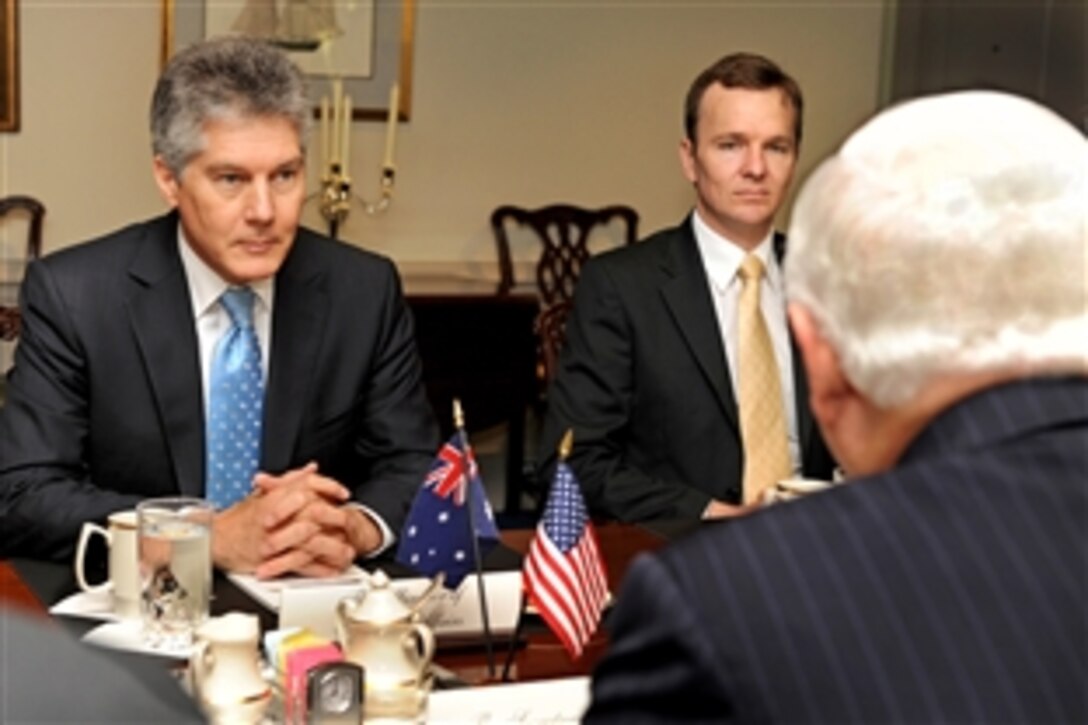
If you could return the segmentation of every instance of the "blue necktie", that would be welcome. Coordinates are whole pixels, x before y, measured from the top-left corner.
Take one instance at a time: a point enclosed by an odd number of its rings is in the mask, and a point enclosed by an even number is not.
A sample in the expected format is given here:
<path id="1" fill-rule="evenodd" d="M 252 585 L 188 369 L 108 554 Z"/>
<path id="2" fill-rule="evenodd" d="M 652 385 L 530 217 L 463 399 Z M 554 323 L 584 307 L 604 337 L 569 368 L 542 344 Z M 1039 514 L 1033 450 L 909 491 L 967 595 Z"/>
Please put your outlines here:
<path id="1" fill-rule="evenodd" d="M 227 508 L 248 495 L 259 464 L 263 393 L 263 378 L 260 347 L 253 324 L 254 293 L 249 287 L 227 289 L 220 298 L 230 317 L 232 325 L 217 343 L 211 367 L 206 443 L 207 457 L 206 498 L 219 509 Z"/>

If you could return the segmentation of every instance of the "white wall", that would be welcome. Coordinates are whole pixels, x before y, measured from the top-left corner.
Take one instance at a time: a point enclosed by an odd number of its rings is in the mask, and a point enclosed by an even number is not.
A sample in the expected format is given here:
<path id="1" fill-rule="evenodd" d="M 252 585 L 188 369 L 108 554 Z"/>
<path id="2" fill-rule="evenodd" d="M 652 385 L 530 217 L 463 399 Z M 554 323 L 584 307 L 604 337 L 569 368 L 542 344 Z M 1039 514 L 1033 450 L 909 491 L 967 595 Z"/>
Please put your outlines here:
<path id="1" fill-rule="evenodd" d="M 677 221 L 690 206 L 690 192 L 679 171 L 675 149 L 681 133 L 681 103 L 688 84 L 701 69 L 726 52 L 744 49 L 767 53 L 798 79 L 806 93 L 806 127 L 801 176 L 877 106 L 884 0 L 845 3 L 820 0 L 742 2 L 511 0 L 419 0 L 416 28 L 413 114 L 398 134 L 396 198 L 387 214 L 372 219 L 355 208 L 343 229 L 343 237 L 408 263 L 467 261 L 491 272 L 495 253 L 486 220 L 492 208 L 501 203 L 536 205 L 562 200 L 586 205 L 625 202 L 640 210 L 644 233 Z M 28 193 L 47 204 L 46 250 L 62 247 L 164 209 L 151 183 L 146 115 L 159 58 L 160 6 L 158 0 L 21 0 L 22 131 L 0 136 L 0 193 Z M 383 133 L 381 123 L 355 123 L 352 170 L 362 196 L 375 195 Z M 316 209 L 308 209 L 308 223 L 321 227 Z"/>

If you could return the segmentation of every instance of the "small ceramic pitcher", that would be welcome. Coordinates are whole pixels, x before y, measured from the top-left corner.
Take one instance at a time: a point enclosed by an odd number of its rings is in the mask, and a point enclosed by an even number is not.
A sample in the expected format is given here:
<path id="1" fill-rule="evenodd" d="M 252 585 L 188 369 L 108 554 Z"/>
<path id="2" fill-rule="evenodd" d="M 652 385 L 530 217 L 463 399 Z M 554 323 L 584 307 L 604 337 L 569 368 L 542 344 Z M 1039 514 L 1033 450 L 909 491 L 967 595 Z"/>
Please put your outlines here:
<path id="1" fill-rule="evenodd" d="M 198 628 L 190 660 L 190 667 L 195 697 L 207 717 L 214 723 L 259 723 L 271 699 L 271 688 L 262 676 L 259 660 L 259 622 L 255 615 L 232 612 L 221 616 L 210 618 Z"/>
<path id="2" fill-rule="evenodd" d="M 435 641 L 431 628 L 419 621 L 418 610 L 433 588 L 428 590 L 412 608 L 402 602 L 390 587 L 388 577 L 379 570 L 370 579 L 368 590 L 359 596 L 342 600 L 337 605 L 337 622 L 339 637 L 346 660 L 362 666 L 365 672 L 365 688 L 364 711 L 367 717 L 415 717 L 425 703 L 429 684 L 429 666 L 434 653 Z"/>

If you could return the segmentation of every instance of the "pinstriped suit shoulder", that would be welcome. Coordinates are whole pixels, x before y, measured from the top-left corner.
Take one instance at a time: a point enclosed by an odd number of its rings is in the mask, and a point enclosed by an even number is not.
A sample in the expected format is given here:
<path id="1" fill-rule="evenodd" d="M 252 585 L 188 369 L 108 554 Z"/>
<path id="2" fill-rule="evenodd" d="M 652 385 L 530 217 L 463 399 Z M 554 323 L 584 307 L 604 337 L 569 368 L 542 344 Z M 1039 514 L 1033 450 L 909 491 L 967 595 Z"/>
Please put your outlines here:
<path id="1" fill-rule="evenodd" d="M 674 720 L 679 717 L 750 722 L 1088 722 L 1088 627 L 1085 617 L 1088 552 L 1088 379 L 1032 379 L 995 388 L 970 398 L 941 415 L 913 444 L 893 471 L 740 520 L 713 525 L 632 567 L 611 620 L 613 647 L 595 674 L 590 720 Z"/>

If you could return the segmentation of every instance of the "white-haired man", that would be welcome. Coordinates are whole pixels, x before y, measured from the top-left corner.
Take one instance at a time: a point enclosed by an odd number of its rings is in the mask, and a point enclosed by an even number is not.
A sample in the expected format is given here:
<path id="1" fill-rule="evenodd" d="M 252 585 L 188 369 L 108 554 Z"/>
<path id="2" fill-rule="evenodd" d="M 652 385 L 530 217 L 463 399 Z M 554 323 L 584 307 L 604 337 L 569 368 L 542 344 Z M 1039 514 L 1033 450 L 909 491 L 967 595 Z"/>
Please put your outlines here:
<path id="1" fill-rule="evenodd" d="M 880 114 L 852 136 L 806 183 L 794 213 L 785 272 L 791 319 L 809 376 L 812 409 L 831 448 L 854 482 L 699 533 L 660 554 L 640 559 L 629 574 L 612 619 L 613 648 L 596 672 L 589 719 L 631 721 L 688 717 L 749 722 L 1088 722 L 1085 573 L 1088 569 L 1088 211 L 1088 146 L 1082 134 L 1051 112 L 1022 98 L 991 92 L 960 92 L 913 101 Z"/>

